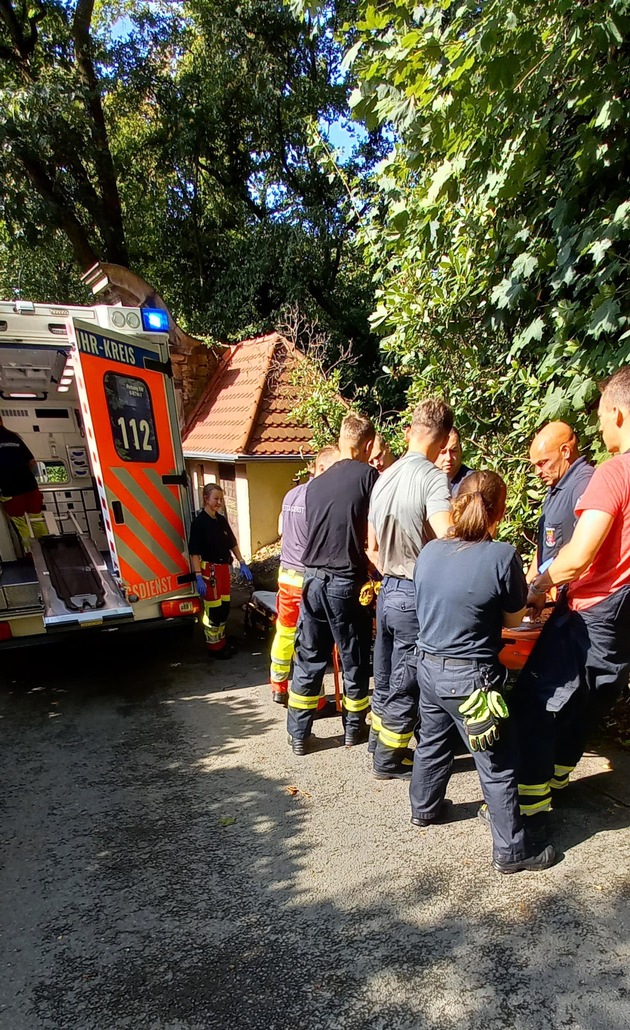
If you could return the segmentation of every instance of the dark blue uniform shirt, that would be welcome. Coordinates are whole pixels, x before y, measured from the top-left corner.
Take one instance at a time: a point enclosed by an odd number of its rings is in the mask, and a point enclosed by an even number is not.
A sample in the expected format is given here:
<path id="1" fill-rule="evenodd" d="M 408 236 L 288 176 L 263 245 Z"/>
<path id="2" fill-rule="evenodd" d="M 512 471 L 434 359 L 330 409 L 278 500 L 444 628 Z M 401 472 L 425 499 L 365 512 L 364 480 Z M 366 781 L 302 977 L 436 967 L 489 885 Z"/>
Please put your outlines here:
<path id="1" fill-rule="evenodd" d="M 496 661 L 502 646 L 503 613 L 517 613 L 526 605 L 527 589 L 521 559 L 514 547 L 507 543 L 491 540 L 469 543 L 454 539 L 439 539 L 425 544 L 415 565 L 414 580 L 419 631 L 417 649 L 431 654 L 490 663 Z"/>
<path id="2" fill-rule="evenodd" d="M 565 474 L 554 487 L 549 490 L 546 496 L 538 526 L 538 567 L 550 559 L 554 558 L 562 547 L 571 539 L 576 523 L 575 508 L 595 469 L 582 457 L 571 465 Z"/>

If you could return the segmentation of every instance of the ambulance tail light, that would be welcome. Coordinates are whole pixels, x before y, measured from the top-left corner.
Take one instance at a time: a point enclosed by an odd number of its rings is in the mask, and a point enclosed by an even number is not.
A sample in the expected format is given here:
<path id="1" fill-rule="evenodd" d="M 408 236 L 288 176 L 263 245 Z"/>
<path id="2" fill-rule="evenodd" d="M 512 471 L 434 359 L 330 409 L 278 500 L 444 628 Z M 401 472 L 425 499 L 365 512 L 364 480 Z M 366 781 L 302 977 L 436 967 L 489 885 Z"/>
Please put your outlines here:
<path id="1" fill-rule="evenodd" d="M 3 621 L 0 624 L 0 641 L 4 641 L 12 639 L 12 632 L 11 627 L 9 622 Z"/>
<path id="2" fill-rule="evenodd" d="M 161 613 L 164 618 L 173 618 L 183 616 L 196 616 L 201 610 L 203 605 L 199 597 L 188 597 L 173 600 L 163 601 L 160 605 Z"/>

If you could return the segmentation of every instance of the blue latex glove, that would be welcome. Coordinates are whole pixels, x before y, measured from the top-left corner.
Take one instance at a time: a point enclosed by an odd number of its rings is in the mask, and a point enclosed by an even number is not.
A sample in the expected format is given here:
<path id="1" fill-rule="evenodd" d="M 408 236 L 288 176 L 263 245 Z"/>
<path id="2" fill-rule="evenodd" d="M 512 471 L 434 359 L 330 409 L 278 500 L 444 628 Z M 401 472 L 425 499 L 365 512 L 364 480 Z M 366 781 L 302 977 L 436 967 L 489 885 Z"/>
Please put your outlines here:
<path id="1" fill-rule="evenodd" d="M 201 574 L 197 572 L 196 577 L 197 590 L 200 597 L 205 601 L 206 593 L 206 582 Z"/>
<path id="2" fill-rule="evenodd" d="M 251 571 L 245 562 L 241 561 L 240 564 L 240 570 L 241 574 L 245 580 L 249 583 L 253 583 L 253 575 Z"/>

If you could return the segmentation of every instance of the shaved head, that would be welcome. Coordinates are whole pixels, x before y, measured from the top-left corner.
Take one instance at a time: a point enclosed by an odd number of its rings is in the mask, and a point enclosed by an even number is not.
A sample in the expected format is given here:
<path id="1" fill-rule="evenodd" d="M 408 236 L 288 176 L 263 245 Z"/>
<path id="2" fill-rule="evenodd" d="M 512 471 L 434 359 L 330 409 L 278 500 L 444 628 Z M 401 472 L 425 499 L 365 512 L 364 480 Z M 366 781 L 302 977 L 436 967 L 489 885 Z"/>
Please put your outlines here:
<path id="1" fill-rule="evenodd" d="M 554 487 L 566 473 L 570 467 L 579 457 L 578 440 L 571 426 L 561 421 L 554 421 L 543 427 L 535 436 L 530 447 L 530 460 L 537 474 L 548 487 Z"/>

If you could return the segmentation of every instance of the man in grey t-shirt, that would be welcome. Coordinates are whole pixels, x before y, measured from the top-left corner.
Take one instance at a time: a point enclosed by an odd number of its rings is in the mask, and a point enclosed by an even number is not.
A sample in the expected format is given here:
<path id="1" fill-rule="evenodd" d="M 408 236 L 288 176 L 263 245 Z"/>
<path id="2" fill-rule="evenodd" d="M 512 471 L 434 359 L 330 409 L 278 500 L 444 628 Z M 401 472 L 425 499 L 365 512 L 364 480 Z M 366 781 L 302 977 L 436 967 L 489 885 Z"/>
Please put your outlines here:
<path id="1" fill-rule="evenodd" d="M 415 562 L 424 544 L 430 539 L 444 536 L 450 525 L 450 492 L 447 476 L 432 464 L 447 440 L 453 423 L 453 411 L 441 399 L 431 398 L 420 403 L 414 411 L 407 434 L 408 452 L 380 477 L 372 492 L 368 520 L 368 557 L 384 576 L 377 604 L 377 631 L 374 654 L 374 686 L 370 748 L 374 754 L 374 774 L 379 779 L 410 778 L 412 763 L 407 753 L 417 718 L 418 698 L 414 664 L 405 661 L 414 649 L 418 633 L 413 580 Z"/>

